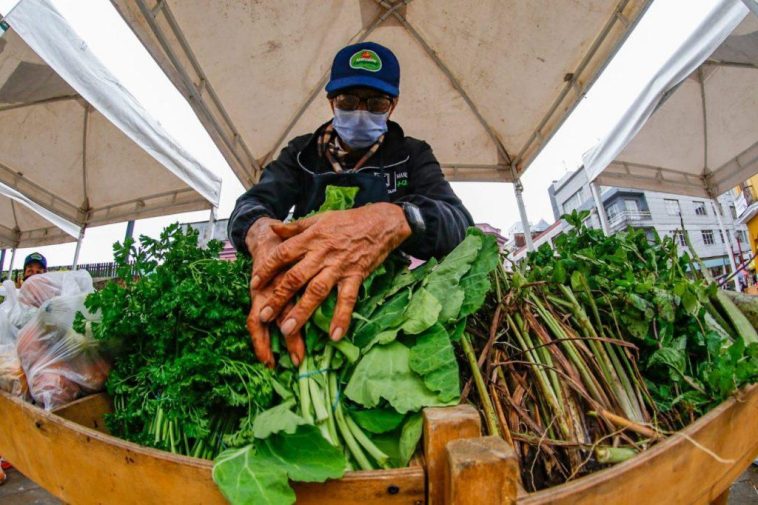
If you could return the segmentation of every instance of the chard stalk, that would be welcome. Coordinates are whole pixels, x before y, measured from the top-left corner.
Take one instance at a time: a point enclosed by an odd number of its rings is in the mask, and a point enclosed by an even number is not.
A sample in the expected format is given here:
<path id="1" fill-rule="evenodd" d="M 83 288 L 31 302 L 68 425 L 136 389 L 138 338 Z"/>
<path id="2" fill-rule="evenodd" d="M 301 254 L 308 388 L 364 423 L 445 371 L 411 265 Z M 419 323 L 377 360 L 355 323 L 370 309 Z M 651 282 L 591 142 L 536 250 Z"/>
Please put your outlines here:
<path id="1" fill-rule="evenodd" d="M 324 393 L 320 388 L 316 380 L 313 376 L 307 378 L 312 404 L 315 412 L 317 423 L 322 423 L 327 420 L 329 416 L 324 400 Z M 311 371 L 311 374 L 319 372 L 315 365 Z M 312 360 L 312 358 L 306 357 L 305 360 Z"/>
<path id="2" fill-rule="evenodd" d="M 480 400 L 482 404 L 485 414 L 485 419 L 489 434 L 493 436 L 500 436 L 497 424 L 497 418 L 477 362 L 477 359 L 469 339 L 468 335 L 464 332 L 461 338 L 461 343 L 465 354 L 469 363 Z"/>
<path id="3" fill-rule="evenodd" d="M 308 359 L 303 359 L 298 370 L 298 379 L 300 407 L 302 416 L 308 424 L 314 424 L 314 420 L 311 411 L 311 400 L 309 391 L 308 376 Z"/>
<path id="4" fill-rule="evenodd" d="M 351 454 L 360 467 L 365 470 L 372 470 L 373 466 L 363 452 L 360 446 L 356 441 L 347 424 L 344 417 L 341 405 L 341 401 L 337 401 L 334 414 L 337 426 Z M 330 374 L 329 386 L 331 397 L 338 398 L 337 381 L 336 375 Z"/>
<path id="5" fill-rule="evenodd" d="M 335 375 L 331 368 L 331 363 L 334 351 L 334 346 L 327 346 L 322 359 L 321 365 L 326 371 L 324 378 L 325 382 L 325 386 L 323 389 L 328 416 L 326 420 L 326 425 L 329 435 L 328 439 L 333 445 L 339 448 L 340 444 L 334 417 L 335 401 L 338 399 L 331 396 L 330 386 L 331 376 Z"/>
<path id="6" fill-rule="evenodd" d="M 345 414 L 345 420 L 349 429 L 358 443 L 372 456 L 379 466 L 383 468 L 389 468 L 388 462 L 389 456 L 378 448 L 366 435 L 350 416 L 349 414 Z"/>

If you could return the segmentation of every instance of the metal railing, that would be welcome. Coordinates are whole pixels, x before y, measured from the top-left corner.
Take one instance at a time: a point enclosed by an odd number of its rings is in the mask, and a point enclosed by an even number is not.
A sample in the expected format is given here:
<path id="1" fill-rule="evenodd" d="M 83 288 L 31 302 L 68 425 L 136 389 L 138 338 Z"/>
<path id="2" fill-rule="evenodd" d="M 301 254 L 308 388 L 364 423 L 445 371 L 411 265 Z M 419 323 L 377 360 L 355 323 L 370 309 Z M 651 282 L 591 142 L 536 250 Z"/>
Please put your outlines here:
<path id="1" fill-rule="evenodd" d="M 628 226 L 633 226 L 643 221 L 647 221 L 651 220 L 651 213 L 648 211 L 623 211 L 609 216 L 609 226 L 612 228 L 616 228 Z"/>

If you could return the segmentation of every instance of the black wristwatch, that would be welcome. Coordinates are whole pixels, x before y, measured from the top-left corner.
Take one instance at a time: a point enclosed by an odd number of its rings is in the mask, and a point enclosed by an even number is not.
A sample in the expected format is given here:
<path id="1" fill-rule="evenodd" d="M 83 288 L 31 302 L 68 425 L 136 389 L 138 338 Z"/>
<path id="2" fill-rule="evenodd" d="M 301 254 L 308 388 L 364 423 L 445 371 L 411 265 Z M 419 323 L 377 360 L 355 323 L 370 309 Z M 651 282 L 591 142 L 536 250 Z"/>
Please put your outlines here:
<path id="1" fill-rule="evenodd" d="M 404 212 L 405 217 L 412 231 L 413 235 L 423 234 L 426 230 L 426 226 L 420 210 L 418 206 L 409 202 L 396 202 L 400 205 Z"/>

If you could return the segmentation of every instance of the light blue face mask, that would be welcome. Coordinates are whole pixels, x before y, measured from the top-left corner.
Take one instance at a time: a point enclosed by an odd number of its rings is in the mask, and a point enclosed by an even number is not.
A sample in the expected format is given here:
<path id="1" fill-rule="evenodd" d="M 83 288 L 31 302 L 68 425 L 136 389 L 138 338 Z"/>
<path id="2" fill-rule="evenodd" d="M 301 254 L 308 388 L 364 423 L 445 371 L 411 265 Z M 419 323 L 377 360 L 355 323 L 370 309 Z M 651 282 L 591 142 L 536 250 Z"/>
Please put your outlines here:
<path id="1" fill-rule="evenodd" d="M 387 120 L 390 113 L 372 113 L 365 110 L 344 111 L 335 107 L 333 125 L 341 140 L 345 142 L 350 148 L 361 149 L 371 146 L 379 137 L 387 131 Z"/>

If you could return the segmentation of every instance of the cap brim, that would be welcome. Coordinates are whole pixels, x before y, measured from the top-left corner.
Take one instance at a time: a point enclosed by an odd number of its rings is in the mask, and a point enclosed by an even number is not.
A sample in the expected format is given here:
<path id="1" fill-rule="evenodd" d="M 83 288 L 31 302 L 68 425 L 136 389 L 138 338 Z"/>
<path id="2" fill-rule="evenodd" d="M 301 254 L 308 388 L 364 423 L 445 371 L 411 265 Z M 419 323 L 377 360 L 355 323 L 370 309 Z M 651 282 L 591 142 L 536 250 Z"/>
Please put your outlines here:
<path id="1" fill-rule="evenodd" d="M 374 77 L 361 75 L 362 76 L 353 76 L 336 79 L 329 82 L 326 86 L 326 92 L 330 93 L 351 87 L 360 86 L 364 86 L 379 90 L 392 96 L 395 97 L 399 96 L 399 88 L 388 84 L 385 82 Z"/>

